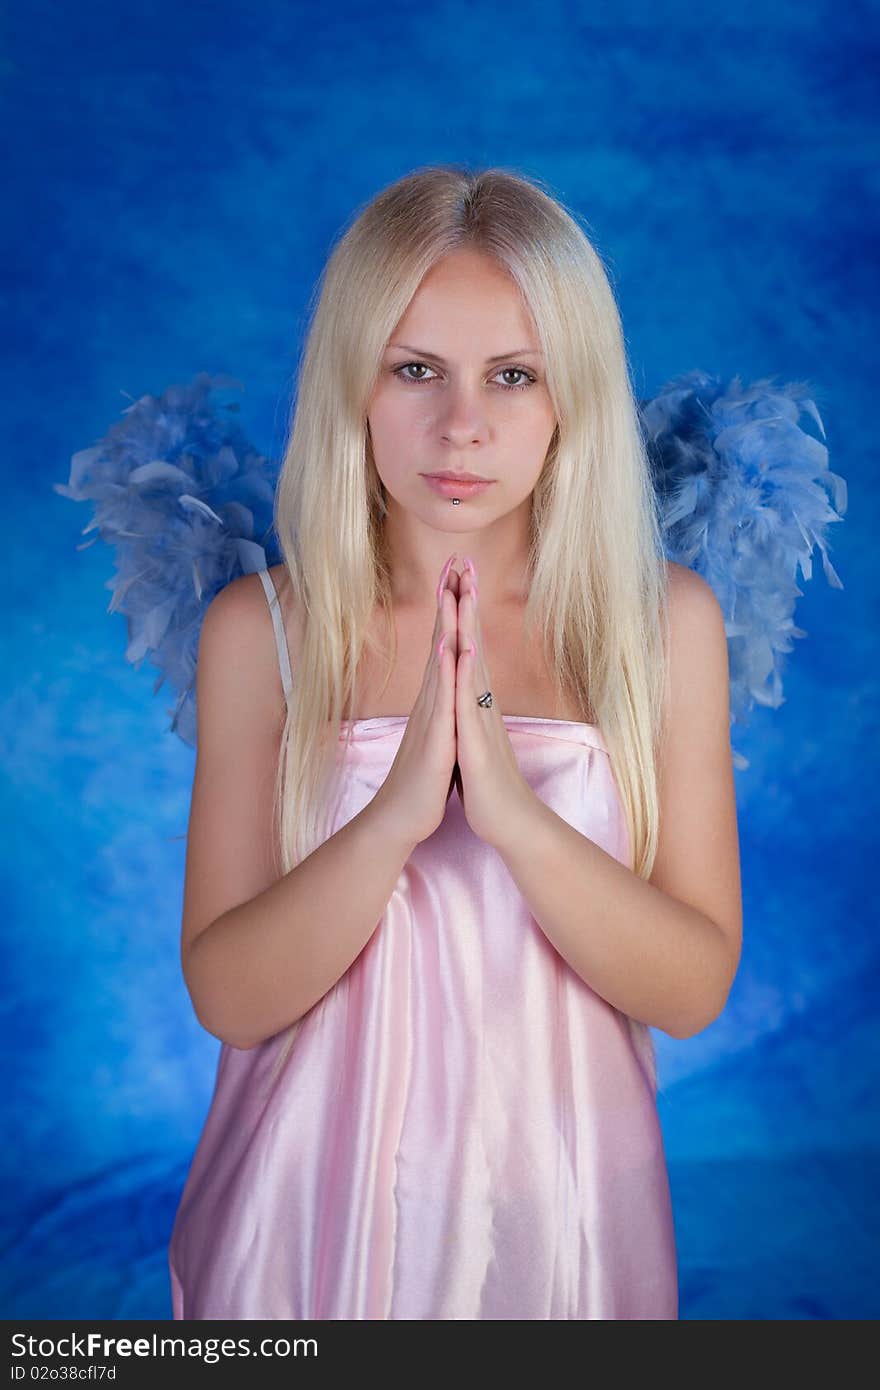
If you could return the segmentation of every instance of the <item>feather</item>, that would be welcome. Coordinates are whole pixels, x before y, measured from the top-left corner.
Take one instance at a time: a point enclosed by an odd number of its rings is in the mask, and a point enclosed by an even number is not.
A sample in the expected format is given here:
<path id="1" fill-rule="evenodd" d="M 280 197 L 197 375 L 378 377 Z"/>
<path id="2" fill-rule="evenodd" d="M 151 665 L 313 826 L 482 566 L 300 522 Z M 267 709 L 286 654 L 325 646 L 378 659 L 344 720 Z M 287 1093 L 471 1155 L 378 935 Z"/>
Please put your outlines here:
<path id="1" fill-rule="evenodd" d="M 98 444 L 73 455 L 68 483 L 52 485 L 61 496 L 94 503 L 94 515 L 81 534 L 96 530 L 97 535 L 77 548 L 84 549 L 99 537 L 116 549 L 117 575 L 105 584 L 113 593 L 107 611 L 126 615 L 128 636 L 126 659 L 138 668 L 147 656 L 159 672 L 154 694 L 166 680 L 176 696 L 169 727 L 194 748 L 196 741 L 195 677 L 199 634 L 205 611 L 218 591 L 237 577 L 277 562 L 278 552 L 272 529 L 277 467 L 251 446 L 234 418 L 239 402 L 223 399 L 228 388 L 244 389 L 232 377 L 200 373 L 189 386 L 171 386 L 158 398 L 146 395 L 131 404 Z"/>
<path id="2" fill-rule="evenodd" d="M 845 479 L 829 471 L 824 424 L 804 382 L 778 386 L 769 377 L 744 386 L 738 376 L 726 383 L 697 369 L 670 382 L 655 397 L 640 403 L 640 413 L 658 501 L 667 558 L 696 570 L 711 586 L 723 611 L 730 663 L 731 723 L 745 723 L 753 704 L 775 708 L 783 703 L 782 664 L 795 639 L 807 634 L 794 624 L 798 566 L 804 579 L 812 578 L 812 548 L 820 547 L 826 580 L 835 588 L 844 587 L 829 559 L 825 529 L 847 510 Z M 802 429 L 803 416 L 816 425 L 820 439 Z M 748 767 L 747 759 L 734 750 L 735 766 Z"/>

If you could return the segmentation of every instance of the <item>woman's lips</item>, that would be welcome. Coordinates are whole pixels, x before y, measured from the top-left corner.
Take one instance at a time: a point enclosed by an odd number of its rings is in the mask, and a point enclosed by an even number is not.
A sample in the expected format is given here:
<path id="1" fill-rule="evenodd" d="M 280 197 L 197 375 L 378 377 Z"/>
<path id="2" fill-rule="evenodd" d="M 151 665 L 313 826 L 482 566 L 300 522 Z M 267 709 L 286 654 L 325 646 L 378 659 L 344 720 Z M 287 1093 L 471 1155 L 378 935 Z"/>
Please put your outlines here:
<path id="1" fill-rule="evenodd" d="M 449 498 L 453 497 L 468 498 L 483 492 L 492 485 L 494 480 L 487 480 L 476 482 L 433 477 L 429 475 L 422 475 L 426 483 L 439 494 Z"/>

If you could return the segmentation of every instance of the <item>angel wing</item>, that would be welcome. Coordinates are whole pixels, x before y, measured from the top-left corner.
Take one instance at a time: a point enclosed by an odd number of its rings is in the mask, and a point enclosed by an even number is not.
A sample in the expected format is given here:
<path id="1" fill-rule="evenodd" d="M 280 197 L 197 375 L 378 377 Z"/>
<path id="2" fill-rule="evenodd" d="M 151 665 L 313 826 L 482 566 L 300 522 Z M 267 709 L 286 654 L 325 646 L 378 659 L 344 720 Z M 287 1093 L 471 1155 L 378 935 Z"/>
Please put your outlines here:
<path id="1" fill-rule="evenodd" d="M 278 466 L 252 448 L 234 417 L 240 407 L 224 393 L 243 386 L 231 376 L 201 373 L 187 386 L 171 386 L 158 398 L 147 394 L 133 403 L 95 446 L 73 454 L 68 484 L 52 484 L 60 495 L 94 504 L 94 515 L 81 534 L 97 529 L 97 535 L 76 548 L 85 549 L 99 537 L 116 549 L 117 574 L 104 585 L 113 591 L 107 612 L 121 611 L 127 618 L 128 643 L 125 656 L 138 670 L 146 656 L 159 671 L 154 694 L 166 680 L 176 696 L 169 729 L 196 747 L 195 675 L 201 622 L 212 597 L 235 577 L 268 567 L 280 558 L 273 527 L 273 505 Z"/>
<path id="2" fill-rule="evenodd" d="M 754 703 L 777 708 L 782 702 L 782 665 L 794 638 L 807 635 L 793 623 L 798 565 L 805 580 L 812 577 L 812 548 L 820 546 L 826 579 L 836 588 L 843 587 L 829 559 L 825 532 L 846 510 L 846 482 L 829 470 L 822 419 L 803 382 L 775 387 L 769 378 L 747 386 L 694 371 L 672 381 L 638 406 L 662 519 L 667 557 L 697 570 L 713 588 L 724 612 L 730 656 L 731 721 L 744 723 Z M 81 534 L 94 530 L 116 550 L 117 575 L 105 585 L 113 591 L 108 611 L 125 613 L 128 631 L 127 660 L 139 668 L 146 656 L 159 671 L 153 693 L 167 680 L 176 696 L 169 729 L 196 746 L 195 674 L 201 621 L 214 594 L 239 575 L 265 568 L 281 559 L 272 522 L 278 465 L 251 447 L 234 417 L 239 406 L 223 394 L 243 385 L 231 376 L 200 373 L 189 386 L 171 386 L 159 398 L 147 395 L 134 402 L 96 445 L 72 455 L 69 483 L 52 485 L 61 496 L 94 503 L 94 515 Z M 801 428 L 803 415 L 819 429 L 821 440 Z M 735 752 L 737 766 L 749 764 Z"/>
<path id="3" fill-rule="evenodd" d="M 798 565 L 805 580 L 812 578 L 812 551 L 818 544 L 826 578 L 834 588 L 844 588 L 829 559 L 825 528 L 843 517 L 848 502 L 845 479 L 829 471 L 824 425 L 804 382 L 778 386 L 768 377 L 745 387 L 737 376 L 727 383 L 697 369 L 668 383 L 655 397 L 640 403 L 641 420 L 659 501 L 667 558 L 695 569 L 709 582 L 722 608 L 728 640 L 732 723 L 745 724 L 754 704 L 776 708 L 783 703 L 782 666 L 794 638 L 807 636 L 794 622 Z M 821 439 L 802 429 L 802 417 L 816 425 Z M 734 749 L 734 765 L 745 769 L 749 762 Z"/>

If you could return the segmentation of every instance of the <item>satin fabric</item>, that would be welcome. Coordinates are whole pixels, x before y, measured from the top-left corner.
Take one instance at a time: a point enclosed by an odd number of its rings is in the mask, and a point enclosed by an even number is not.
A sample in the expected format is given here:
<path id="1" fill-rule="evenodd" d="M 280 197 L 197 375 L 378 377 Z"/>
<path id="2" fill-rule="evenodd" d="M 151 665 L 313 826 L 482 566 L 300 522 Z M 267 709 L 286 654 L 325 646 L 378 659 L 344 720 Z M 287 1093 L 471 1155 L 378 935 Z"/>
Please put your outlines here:
<path id="1" fill-rule="evenodd" d="M 675 1319 L 678 1315 L 676 1255 L 669 1185 L 654 1086 L 637 1038 L 651 1040 L 576 975 L 537 925 L 500 855 L 472 834 L 454 789 L 441 827 L 411 853 L 374 934 L 346 973 L 301 1020 L 291 1055 L 272 1085 L 269 1077 L 283 1033 L 246 1052 L 223 1043 L 210 1107 L 177 1212 L 168 1252 L 175 1319 Z M 627 831 L 605 742 L 595 726 L 553 719 L 504 716 L 519 765 L 536 794 L 576 828 L 631 868 Z M 333 832 L 359 812 L 383 783 L 407 721 L 402 715 L 355 720 Z"/>

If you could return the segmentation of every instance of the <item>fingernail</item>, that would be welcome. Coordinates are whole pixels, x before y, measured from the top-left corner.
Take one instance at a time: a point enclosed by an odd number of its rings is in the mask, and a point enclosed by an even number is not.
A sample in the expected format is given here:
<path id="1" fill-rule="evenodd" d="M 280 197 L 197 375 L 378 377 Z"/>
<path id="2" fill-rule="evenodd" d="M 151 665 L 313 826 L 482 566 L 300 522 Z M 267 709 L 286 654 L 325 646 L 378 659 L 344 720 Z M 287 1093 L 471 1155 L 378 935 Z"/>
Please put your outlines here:
<path id="1" fill-rule="evenodd" d="M 473 562 L 470 557 L 465 557 L 465 561 L 466 567 L 470 570 L 472 574 L 475 574 L 475 568 Z"/>

